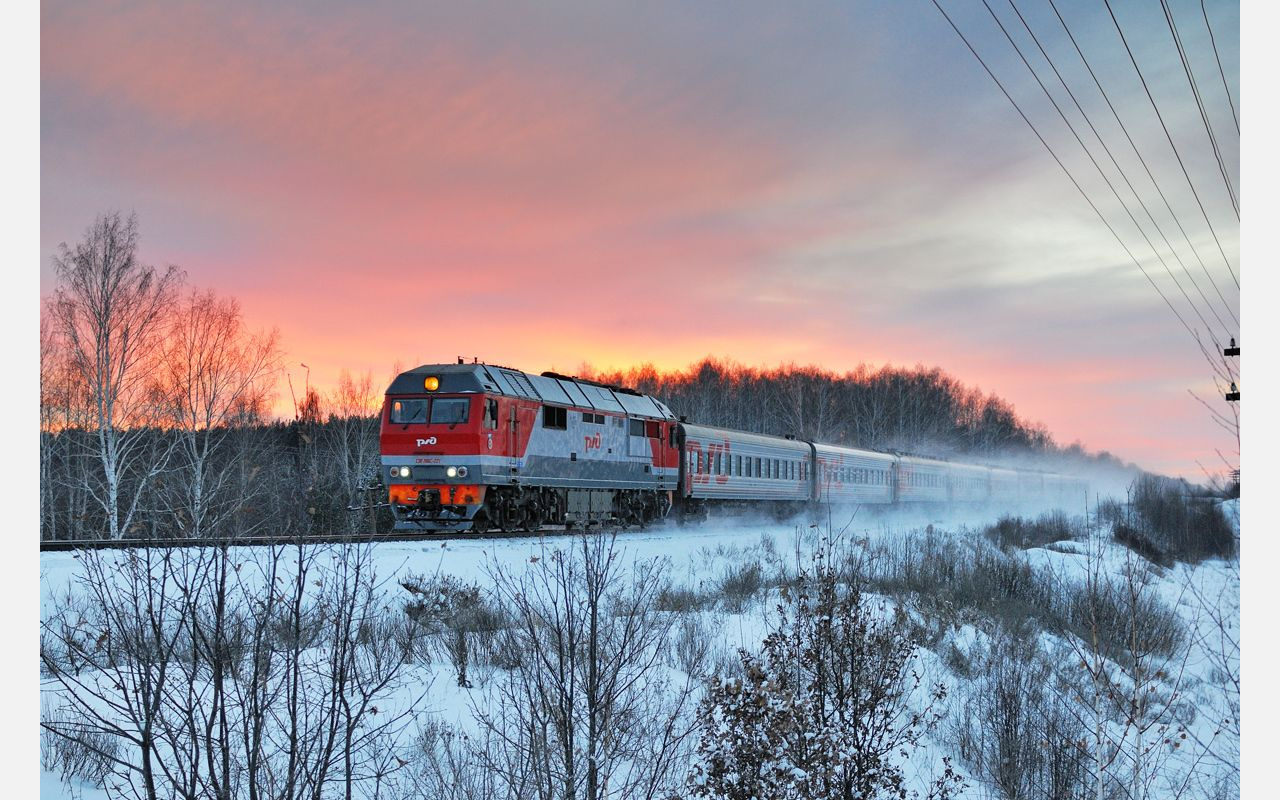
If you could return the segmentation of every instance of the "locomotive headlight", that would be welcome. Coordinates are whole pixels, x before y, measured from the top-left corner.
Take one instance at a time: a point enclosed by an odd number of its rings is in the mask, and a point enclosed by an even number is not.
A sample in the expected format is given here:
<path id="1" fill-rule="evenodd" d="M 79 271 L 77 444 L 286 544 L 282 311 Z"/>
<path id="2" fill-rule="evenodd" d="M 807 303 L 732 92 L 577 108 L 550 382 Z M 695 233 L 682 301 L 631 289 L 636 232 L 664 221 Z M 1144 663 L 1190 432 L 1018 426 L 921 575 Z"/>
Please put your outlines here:
<path id="1" fill-rule="evenodd" d="M 439 387 L 439 378 L 436 376 L 427 376 L 424 381 L 424 387 L 426 391 L 436 391 Z"/>
<path id="2" fill-rule="evenodd" d="M 457 467 L 457 477 L 464 478 L 468 475 L 468 470 L 466 466 Z"/>
<path id="3" fill-rule="evenodd" d="M 392 478 L 407 478 L 411 477 L 412 472 L 410 467 L 393 467 L 390 469 Z"/>
<path id="4" fill-rule="evenodd" d="M 453 466 L 449 466 L 446 470 L 446 476 L 450 478 L 457 477 L 458 473 L 458 469 Z"/>

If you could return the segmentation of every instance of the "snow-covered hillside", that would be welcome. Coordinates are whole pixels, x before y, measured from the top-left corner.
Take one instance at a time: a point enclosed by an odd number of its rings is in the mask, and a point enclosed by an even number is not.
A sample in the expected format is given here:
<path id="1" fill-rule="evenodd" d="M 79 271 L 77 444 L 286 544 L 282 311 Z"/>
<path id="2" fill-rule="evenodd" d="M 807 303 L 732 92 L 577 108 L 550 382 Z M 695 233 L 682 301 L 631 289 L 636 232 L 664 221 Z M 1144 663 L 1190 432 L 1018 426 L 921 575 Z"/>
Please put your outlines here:
<path id="1" fill-rule="evenodd" d="M 1235 560 L 1157 568 L 1115 543 L 1102 528 L 1069 540 L 1003 549 L 983 533 L 995 516 L 936 519 L 846 513 L 817 521 L 715 520 L 700 526 L 621 532 L 614 547 L 624 597 L 639 597 L 640 575 L 657 568 L 650 623 L 662 630 L 661 668 L 635 673 L 637 682 L 672 698 L 652 705 L 653 712 L 691 723 L 710 676 L 731 680 L 742 672 L 738 651 L 758 652 L 798 571 L 812 568 L 815 551 L 859 567 L 867 602 L 917 642 L 911 668 L 922 674 L 921 686 L 945 685 L 947 698 L 933 707 L 943 715 L 901 765 L 906 789 L 925 795 L 948 759 L 968 784 L 954 796 L 985 799 L 1058 769 L 1091 797 L 1099 774 L 1114 791 L 1146 798 L 1238 794 L 1239 676 L 1239 569 Z M 387 754 L 366 762 L 390 765 L 378 788 L 383 797 L 423 788 L 406 776 L 463 753 L 458 736 L 494 736 L 497 713 L 513 714 L 510 674 L 520 668 L 492 632 L 467 632 L 464 687 L 452 642 L 462 589 L 474 584 L 485 594 L 506 580 L 508 607 L 537 585 L 579 540 L 561 536 L 419 544 L 379 543 L 364 551 L 375 576 L 373 607 L 402 622 L 406 605 L 416 604 L 420 642 L 410 642 L 401 671 L 369 700 L 375 715 L 360 718 L 360 725 L 412 711 L 385 730 Z M 47 553 L 41 557 L 42 616 L 63 638 L 91 650 L 106 633 L 65 633 L 76 625 L 57 609 L 86 596 L 85 574 L 125 587 L 137 559 L 108 553 L 100 565 L 89 554 Z M 294 553 L 284 551 L 274 576 L 261 572 L 262 551 L 231 550 L 229 576 L 251 596 L 269 585 L 287 588 L 296 567 Z M 116 797 L 76 777 L 61 781 L 54 736 L 42 732 L 42 797 Z M 1022 733 L 1045 738 L 1011 756 L 999 739 L 1032 720 L 992 705 L 1016 700 L 1057 726 Z M 335 578 L 332 566 L 350 553 L 325 547 L 309 597 L 320 598 Z M 68 684 L 47 676 L 41 681 L 44 713 L 59 719 Z M 70 684 L 102 687 L 117 679 L 90 657 Z M 699 732 L 695 730 L 670 775 L 688 774 Z M 632 768 L 621 766 L 611 796 L 625 796 Z M 193 697 L 208 698 L 208 675 L 188 682 Z M 90 703 L 109 717 L 110 685 Z M 909 708 L 923 709 L 928 693 L 919 690 L 906 699 Z M 1049 756 L 1068 758 L 1076 766 L 1055 768 Z M 994 762 L 1020 762 L 1018 775 Z M 332 652 L 315 643 L 316 659 Z M 505 625 L 521 619 L 507 609 Z M 115 757 L 132 759 L 126 746 Z"/>

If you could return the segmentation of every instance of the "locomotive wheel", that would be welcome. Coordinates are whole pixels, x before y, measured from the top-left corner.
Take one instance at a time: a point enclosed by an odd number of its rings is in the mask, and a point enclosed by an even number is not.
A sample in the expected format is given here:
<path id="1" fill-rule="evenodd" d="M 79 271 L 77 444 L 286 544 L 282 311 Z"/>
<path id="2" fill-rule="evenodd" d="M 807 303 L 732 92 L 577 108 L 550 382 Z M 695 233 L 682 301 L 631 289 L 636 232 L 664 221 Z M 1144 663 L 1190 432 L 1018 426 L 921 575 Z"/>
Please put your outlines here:
<path id="1" fill-rule="evenodd" d="M 533 499 L 525 506 L 523 518 L 524 524 L 524 529 L 528 531 L 536 531 L 540 529 L 544 521 L 544 516 L 541 505 L 537 499 Z"/>
<path id="2" fill-rule="evenodd" d="M 498 496 L 493 506 L 493 522 L 498 529 L 504 532 L 508 532 L 514 529 L 519 520 L 518 515 L 518 510 L 508 498 Z"/>
<path id="3" fill-rule="evenodd" d="M 472 521 L 472 532 L 479 534 L 483 534 L 489 531 L 489 520 L 487 512 L 485 508 L 481 508 L 477 512 Z"/>

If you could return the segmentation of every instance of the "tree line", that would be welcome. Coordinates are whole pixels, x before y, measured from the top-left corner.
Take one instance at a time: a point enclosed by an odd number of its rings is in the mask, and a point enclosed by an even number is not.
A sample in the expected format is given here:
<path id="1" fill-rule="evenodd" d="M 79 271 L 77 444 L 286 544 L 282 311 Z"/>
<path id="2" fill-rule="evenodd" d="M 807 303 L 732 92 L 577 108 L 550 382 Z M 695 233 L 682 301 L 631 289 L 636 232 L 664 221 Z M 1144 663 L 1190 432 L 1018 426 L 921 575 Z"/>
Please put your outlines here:
<path id="1" fill-rule="evenodd" d="M 936 367 L 874 367 L 864 364 L 842 374 L 814 366 L 784 365 L 774 368 L 757 368 L 708 357 L 684 370 L 659 371 L 651 365 L 597 373 L 584 365 L 585 376 L 607 383 L 635 388 L 666 403 L 675 413 L 697 423 L 773 435 L 793 435 L 802 439 L 889 452 L 893 451 L 951 459 L 970 458 L 986 463 L 1019 462 L 1032 459 L 1071 465 L 1133 469 L 1108 452 L 1089 454 L 1079 442 L 1066 446 L 1057 444 L 1045 425 L 1020 418 L 1011 404 L 998 396 L 967 385 Z"/>

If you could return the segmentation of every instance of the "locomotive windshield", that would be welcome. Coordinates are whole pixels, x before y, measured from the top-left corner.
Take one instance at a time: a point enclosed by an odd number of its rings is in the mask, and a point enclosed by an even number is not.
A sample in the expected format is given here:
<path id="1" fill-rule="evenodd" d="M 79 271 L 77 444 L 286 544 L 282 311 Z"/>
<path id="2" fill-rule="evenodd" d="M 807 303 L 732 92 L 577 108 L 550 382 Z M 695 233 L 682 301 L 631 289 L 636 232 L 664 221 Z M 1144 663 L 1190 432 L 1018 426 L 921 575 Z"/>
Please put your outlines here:
<path id="1" fill-rule="evenodd" d="M 392 423 L 422 423 L 426 421 L 428 400 L 424 399 L 393 400 L 390 417 Z"/>
<path id="2" fill-rule="evenodd" d="M 430 418 L 431 424 L 448 424 L 453 425 L 468 422 L 469 399 L 455 399 L 435 398 L 432 402 Z"/>

